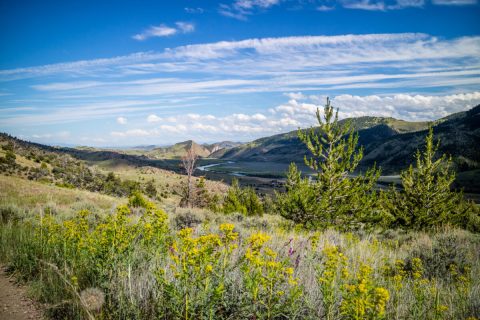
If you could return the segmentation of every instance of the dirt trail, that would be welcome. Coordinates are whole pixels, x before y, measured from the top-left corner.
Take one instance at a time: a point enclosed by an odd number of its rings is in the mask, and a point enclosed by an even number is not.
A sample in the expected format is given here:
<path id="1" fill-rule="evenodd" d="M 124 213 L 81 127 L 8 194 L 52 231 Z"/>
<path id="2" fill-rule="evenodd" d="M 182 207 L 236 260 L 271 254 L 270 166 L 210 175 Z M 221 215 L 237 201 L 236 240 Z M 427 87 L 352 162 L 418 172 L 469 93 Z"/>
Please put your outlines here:
<path id="1" fill-rule="evenodd" d="M 0 265 L 0 320 L 33 320 L 43 319 L 41 311 L 39 309 L 31 299 L 27 297 L 25 286 L 19 286 L 12 277 L 5 273 L 4 267 Z"/>

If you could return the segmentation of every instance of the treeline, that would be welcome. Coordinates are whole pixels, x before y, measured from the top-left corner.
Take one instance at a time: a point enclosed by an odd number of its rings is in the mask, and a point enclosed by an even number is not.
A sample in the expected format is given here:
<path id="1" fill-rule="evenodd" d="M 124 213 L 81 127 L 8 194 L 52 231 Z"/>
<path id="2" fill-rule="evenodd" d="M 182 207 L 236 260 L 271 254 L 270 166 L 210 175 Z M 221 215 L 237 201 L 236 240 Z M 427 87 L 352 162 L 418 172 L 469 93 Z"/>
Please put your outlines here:
<path id="1" fill-rule="evenodd" d="M 378 190 L 377 183 L 381 170 L 375 166 L 364 172 L 357 173 L 357 168 L 363 157 L 363 149 L 358 146 L 359 135 L 348 121 L 339 123 L 337 114 L 328 99 L 322 114 L 317 110 L 318 128 L 297 131 L 301 140 L 312 154 L 304 157 L 305 162 L 316 174 L 310 177 L 304 177 L 295 164 L 291 164 L 288 171 L 284 192 L 276 191 L 273 199 L 265 196 L 262 200 L 257 196 L 252 188 L 240 188 L 236 179 L 223 199 L 216 197 L 207 197 L 202 206 L 212 208 L 225 213 L 240 212 L 246 215 L 260 215 L 265 212 L 279 214 L 305 228 L 318 230 L 333 228 L 345 231 L 379 228 L 397 228 L 423 230 L 450 225 L 454 225 L 475 232 L 480 232 L 480 210 L 473 202 L 465 199 L 462 193 L 452 190 L 452 184 L 455 179 L 451 158 L 437 153 L 439 141 L 435 141 L 432 128 L 428 131 L 423 148 L 417 151 L 414 164 L 401 173 L 401 187 L 393 186 L 385 190 Z M 205 191 L 196 195 L 203 196 Z"/>
<path id="2" fill-rule="evenodd" d="M 322 117 L 317 109 L 317 119 L 320 130 L 299 131 L 299 136 L 311 153 L 310 157 L 305 156 L 305 163 L 316 172 L 316 178 L 311 180 L 303 177 L 294 164 L 290 166 L 286 183 L 286 193 L 276 193 L 276 207 L 282 216 L 308 228 L 321 229 L 332 227 L 344 230 L 367 229 L 379 227 L 423 230 L 448 225 L 453 225 L 479 232 L 480 228 L 479 210 L 473 202 L 466 200 L 461 192 L 453 191 L 451 187 L 455 179 L 451 158 L 437 153 L 439 142 L 434 141 L 433 131 L 431 127 L 425 139 L 425 146 L 416 152 L 414 164 L 401 173 L 401 188 L 392 187 L 386 190 L 376 190 L 376 184 L 381 172 L 375 166 L 363 173 L 355 173 L 358 165 L 363 156 L 363 149 L 358 147 L 358 135 L 348 122 L 341 125 L 338 122 L 338 114 L 328 100 Z"/>
<path id="3" fill-rule="evenodd" d="M 157 198 L 157 190 L 152 180 L 144 183 L 127 179 L 121 179 L 112 172 L 104 173 L 89 167 L 82 161 L 73 158 L 66 154 L 60 154 L 38 150 L 33 148 L 26 148 L 21 145 L 16 145 L 10 141 L 2 146 L 5 153 L 5 157 L 0 157 L 0 172 L 7 174 L 14 174 L 26 177 L 26 179 L 55 184 L 60 187 L 85 189 L 89 191 L 102 193 L 110 195 L 122 197 L 130 195 L 135 191 L 141 191 L 152 198 Z M 39 164 L 39 166 L 24 166 L 17 162 L 16 154 L 21 155 L 27 159 Z"/>

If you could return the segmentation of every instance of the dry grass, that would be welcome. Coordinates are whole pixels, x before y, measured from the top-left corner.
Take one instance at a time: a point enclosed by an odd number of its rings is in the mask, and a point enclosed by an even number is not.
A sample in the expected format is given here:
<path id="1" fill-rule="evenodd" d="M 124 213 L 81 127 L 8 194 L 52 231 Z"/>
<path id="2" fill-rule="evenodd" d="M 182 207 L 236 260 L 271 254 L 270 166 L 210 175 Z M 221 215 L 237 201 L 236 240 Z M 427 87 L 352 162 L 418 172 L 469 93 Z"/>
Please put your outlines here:
<path id="1" fill-rule="evenodd" d="M 55 186 L 33 181 L 31 181 L 16 177 L 0 175 L 0 205 L 15 205 L 22 208 L 29 209 L 33 209 L 44 206 L 48 204 L 55 204 L 61 210 L 68 208 L 77 203 L 82 202 L 91 204 L 102 209 L 111 209 L 126 200 L 109 196 L 82 190 L 61 188 Z"/>

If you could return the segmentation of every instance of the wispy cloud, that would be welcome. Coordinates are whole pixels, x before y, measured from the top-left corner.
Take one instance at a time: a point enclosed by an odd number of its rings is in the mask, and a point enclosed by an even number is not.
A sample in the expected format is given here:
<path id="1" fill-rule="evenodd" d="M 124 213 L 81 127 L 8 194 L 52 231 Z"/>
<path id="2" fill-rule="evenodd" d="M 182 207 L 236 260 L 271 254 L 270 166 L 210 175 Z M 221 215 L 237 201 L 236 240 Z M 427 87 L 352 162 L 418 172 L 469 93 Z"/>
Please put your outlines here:
<path id="1" fill-rule="evenodd" d="M 79 81 L 81 82 L 77 82 L 61 83 L 63 82 L 56 83 L 42 84 L 32 85 L 31 87 L 37 90 L 42 91 L 67 91 L 79 89 L 83 89 L 97 86 L 101 85 L 101 82 L 95 81 Z"/>
<path id="2" fill-rule="evenodd" d="M 199 7 L 186 7 L 184 8 L 185 12 L 186 12 L 190 14 L 200 14 L 204 13 L 205 10 L 203 8 Z"/>
<path id="3" fill-rule="evenodd" d="M 425 0 L 396 0 L 392 1 L 390 0 L 386 1 L 382 0 L 339 0 L 339 4 L 344 8 L 349 9 L 353 9 L 373 11 L 381 11 L 396 10 L 408 8 L 422 8 L 425 4 Z"/>
<path id="4" fill-rule="evenodd" d="M 319 11 L 331 11 L 337 8 L 356 10 L 379 11 L 384 11 L 399 10 L 409 8 L 424 8 L 427 2 L 436 5 L 457 6 L 478 4 L 478 0 L 387 0 L 313 0 L 309 1 L 299 0 L 238 0 L 230 4 L 220 4 L 218 12 L 225 16 L 240 20 L 247 20 L 248 16 L 267 11 L 276 5 L 287 4 L 291 7 L 293 3 L 293 7 L 297 10 L 302 9 L 313 9 Z"/>
<path id="5" fill-rule="evenodd" d="M 219 9 L 219 13 L 224 16 L 240 20 L 246 20 L 248 16 L 260 11 L 262 11 L 279 4 L 283 0 L 236 0 L 231 4 L 220 4 Z"/>
<path id="6" fill-rule="evenodd" d="M 44 126 L 47 133 L 52 129 L 48 126 L 96 121 L 110 124 L 100 129 L 111 139 L 118 139 L 121 144 L 120 136 L 155 137 L 175 141 L 185 138 L 192 132 L 200 139 L 208 140 L 219 135 L 235 138 L 234 133 L 246 140 L 260 136 L 292 129 L 309 124 L 312 110 L 323 103 L 312 98 L 312 94 L 335 95 L 335 101 L 347 115 L 375 113 L 413 119 L 422 119 L 460 110 L 477 100 L 480 83 L 480 37 L 475 36 L 446 39 L 423 34 L 406 33 L 327 36 L 308 36 L 250 39 L 181 46 L 158 52 L 139 53 L 107 59 L 89 60 L 0 71 L 0 82 L 12 95 L 0 97 L 2 104 L 9 107 L 9 112 L 0 112 L 0 125 L 4 128 L 16 128 L 20 126 Z M 278 101 L 286 91 L 289 100 L 272 108 L 271 99 Z M 416 108 L 410 109 L 408 101 L 434 101 L 429 106 L 411 103 Z M 118 129 L 118 116 L 128 119 L 123 131 Z M 18 94 L 30 94 L 30 99 L 18 100 Z M 433 92 L 443 92 L 444 96 L 435 100 Z M 400 99 L 402 93 L 415 98 Z M 457 102 L 453 105 L 443 102 L 450 99 Z M 379 107 L 368 106 L 367 102 L 375 103 Z M 245 105 L 251 112 L 240 111 Z M 299 113 L 303 108 L 310 115 Z M 467 94 L 462 101 L 460 93 Z M 274 115 L 268 112 L 269 107 L 274 111 Z M 291 114 L 286 110 L 297 110 Z M 139 129 L 146 131 L 128 131 Z"/>
<path id="7" fill-rule="evenodd" d="M 335 7 L 333 6 L 324 5 L 320 5 L 316 7 L 316 10 L 319 11 L 331 11 L 335 9 Z"/>
<path id="8" fill-rule="evenodd" d="M 471 5 L 477 4 L 479 2 L 476 0 L 432 0 L 432 3 L 436 5 L 456 6 Z"/>
<path id="9" fill-rule="evenodd" d="M 434 64 L 440 60 L 450 60 L 450 64 L 459 66 L 464 64 L 471 66 L 480 61 L 479 57 L 480 47 L 480 37 L 462 37 L 448 40 L 430 36 L 425 34 L 405 33 L 407 34 L 379 34 L 328 36 L 313 36 L 249 39 L 238 41 L 225 41 L 176 47 L 157 53 L 153 52 L 139 53 L 107 59 L 90 60 L 7 70 L 0 70 L 0 81 L 4 81 L 58 74 L 82 76 L 99 76 L 106 78 L 128 75 L 133 69 L 141 74 L 173 73 L 191 70 L 208 73 L 241 75 L 251 73 L 278 74 L 306 72 L 317 73 L 316 68 L 338 65 L 374 63 L 409 62 L 411 66 L 421 63 L 425 65 Z M 60 88 L 68 89 L 68 85 L 56 83 L 46 85 L 42 83 L 35 85 L 35 89 L 46 90 Z M 69 85 L 76 88 L 95 86 L 93 81 L 79 81 Z"/>
<path id="10" fill-rule="evenodd" d="M 174 35 L 180 33 L 187 33 L 194 32 L 195 28 L 194 24 L 186 22 L 176 22 L 174 26 L 168 26 L 164 24 L 157 26 L 152 26 L 138 34 L 135 34 L 132 38 L 139 41 L 142 41 L 152 37 L 166 37 Z"/>

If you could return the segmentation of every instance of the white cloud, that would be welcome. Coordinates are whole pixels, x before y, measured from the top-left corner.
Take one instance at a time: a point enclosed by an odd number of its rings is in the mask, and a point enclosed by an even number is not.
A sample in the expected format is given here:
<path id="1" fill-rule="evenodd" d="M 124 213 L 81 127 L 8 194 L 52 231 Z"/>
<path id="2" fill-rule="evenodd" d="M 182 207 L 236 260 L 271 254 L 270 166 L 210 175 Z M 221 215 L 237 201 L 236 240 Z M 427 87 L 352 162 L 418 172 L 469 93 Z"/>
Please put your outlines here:
<path id="1" fill-rule="evenodd" d="M 127 124 L 127 118 L 123 117 L 117 117 L 116 121 L 118 122 L 116 123 L 123 125 Z"/>
<path id="2" fill-rule="evenodd" d="M 262 121 L 267 119 L 263 114 L 257 113 L 253 115 L 252 114 L 251 119 L 259 121 Z"/>
<path id="3" fill-rule="evenodd" d="M 456 6 L 455 5 L 461 6 L 462 5 L 472 5 L 477 4 L 477 0 L 432 0 L 432 3 L 436 5 L 445 5 L 447 6 L 452 5 Z"/>
<path id="4" fill-rule="evenodd" d="M 43 139 L 41 140 L 48 139 L 66 139 L 70 137 L 70 132 L 68 131 L 59 131 L 61 132 L 50 133 L 36 134 L 32 134 L 31 137 L 35 139 Z"/>
<path id="5" fill-rule="evenodd" d="M 140 33 L 131 37 L 134 39 L 140 41 L 142 41 L 152 37 L 166 37 L 174 35 L 178 33 L 189 33 L 194 31 L 195 27 L 192 23 L 184 22 L 175 22 L 176 27 L 171 27 L 164 24 L 157 26 L 152 26 Z"/>
<path id="6" fill-rule="evenodd" d="M 222 117 L 198 114 L 191 114 L 179 115 L 175 117 L 175 124 L 164 124 L 157 126 L 151 122 L 152 127 L 148 128 L 111 132 L 111 136 L 126 138 L 130 137 L 169 138 L 175 141 L 190 139 L 198 140 L 203 138 L 211 141 L 221 139 L 234 139 L 247 140 L 289 131 L 311 126 L 316 124 L 315 113 L 318 107 L 322 112 L 326 97 L 322 95 L 301 95 L 303 102 L 292 99 L 271 109 L 273 111 L 267 116 L 261 113 L 233 113 Z M 457 112 L 467 110 L 474 106 L 480 104 L 480 91 L 466 94 L 434 95 L 407 94 L 403 93 L 382 96 L 378 95 L 367 95 L 363 96 L 342 94 L 331 98 L 332 105 L 340 110 L 339 114 L 341 118 L 364 116 L 381 116 L 413 121 L 433 120 Z"/>
<path id="7" fill-rule="evenodd" d="M 162 121 L 162 118 L 157 116 L 158 115 L 152 114 L 147 117 L 147 122 L 152 123 Z"/>
<path id="8" fill-rule="evenodd" d="M 147 131 L 142 129 L 131 129 L 133 130 L 128 130 L 124 132 L 119 132 L 117 131 L 111 132 L 111 135 L 115 137 L 143 137 L 148 136 L 151 134 Z"/>
<path id="9" fill-rule="evenodd" d="M 345 1 L 341 1 L 343 7 L 349 9 L 356 9 L 374 11 L 380 10 L 381 11 L 385 10 L 385 4 L 383 1 L 367 0 L 343 0 Z"/>
<path id="10" fill-rule="evenodd" d="M 480 37 L 461 37 L 448 40 L 423 34 L 381 34 L 326 36 L 285 37 L 277 38 L 249 39 L 238 41 L 224 41 L 212 43 L 182 46 L 167 50 L 162 53 L 140 53 L 108 59 L 92 60 L 7 70 L 0 70 L 0 81 L 59 74 L 82 76 L 86 74 L 102 74 L 104 78 L 127 76 L 132 73 L 145 74 L 171 73 L 193 70 L 202 74 L 204 81 L 207 75 L 226 77 L 242 77 L 230 81 L 236 81 L 235 85 L 250 85 L 260 87 L 258 77 L 272 79 L 273 83 L 266 83 L 267 87 L 285 91 L 289 89 L 275 85 L 281 82 L 288 83 L 291 78 L 299 80 L 308 78 L 326 80 L 336 73 L 343 74 L 347 78 L 354 74 L 371 74 L 370 67 L 378 73 L 378 69 L 387 67 L 393 69 L 390 73 L 394 75 L 404 71 L 415 73 L 425 67 L 435 67 L 439 71 L 455 67 L 469 67 L 478 68 L 480 64 Z M 156 82 L 150 83 L 146 80 L 142 82 L 104 83 L 85 81 L 68 83 L 38 84 L 32 86 L 37 90 L 84 90 L 109 85 L 133 85 L 152 88 L 155 93 L 165 91 Z M 186 81 L 173 78 L 164 81 L 169 90 L 183 87 L 174 82 Z M 256 81 L 248 78 L 257 75 Z"/>
<path id="11" fill-rule="evenodd" d="M 395 10 L 409 8 L 422 8 L 425 4 L 425 0 L 370 0 L 340 0 L 340 5 L 347 9 L 355 9 L 373 11 L 380 11 Z"/>
<path id="12" fill-rule="evenodd" d="M 179 31 L 180 31 L 183 33 L 189 33 L 194 31 L 195 29 L 195 28 L 194 24 L 185 22 L 176 22 L 176 25 Z"/>
<path id="13" fill-rule="evenodd" d="M 279 4 L 282 0 L 236 0 L 231 4 L 220 4 L 219 13 L 227 17 L 228 17 L 240 20 L 246 20 L 248 16 L 253 14 L 256 12 L 267 9 L 275 5 Z"/>
<path id="14" fill-rule="evenodd" d="M 43 91 L 61 91 L 72 90 L 83 89 L 97 86 L 101 85 L 101 82 L 97 81 L 79 81 L 81 82 L 57 83 L 52 83 L 46 84 L 32 85 L 31 87 L 36 90 Z"/>
<path id="15" fill-rule="evenodd" d="M 303 100 L 307 98 L 303 93 L 299 92 L 295 93 L 296 92 L 293 92 L 289 93 L 284 93 L 286 94 L 283 94 L 291 99 L 299 100 Z"/>
<path id="16" fill-rule="evenodd" d="M 392 117 L 405 120 L 414 121 L 434 120 L 456 112 L 467 110 L 479 104 L 480 104 L 480 92 L 471 92 L 473 93 L 434 96 L 432 95 L 425 95 L 397 94 L 385 96 L 373 95 L 361 96 L 344 94 L 335 96 L 330 101 L 335 108 L 339 108 L 341 117 L 376 116 Z M 305 116 L 313 114 L 318 106 L 321 110 L 327 96 L 315 96 L 313 95 L 308 98 L 313 103 L 300 103 L 293 99 L 273 109 L 275 113 L 288 115 L 292 118 L 299 120 L 306 119 Z"/>
<path id="17" fill-rule="evenodd" d="M 37 139 L 41 139 L 50 138 L 52 137 L 52 134 L 33 134 L 32 137 Z"/>

